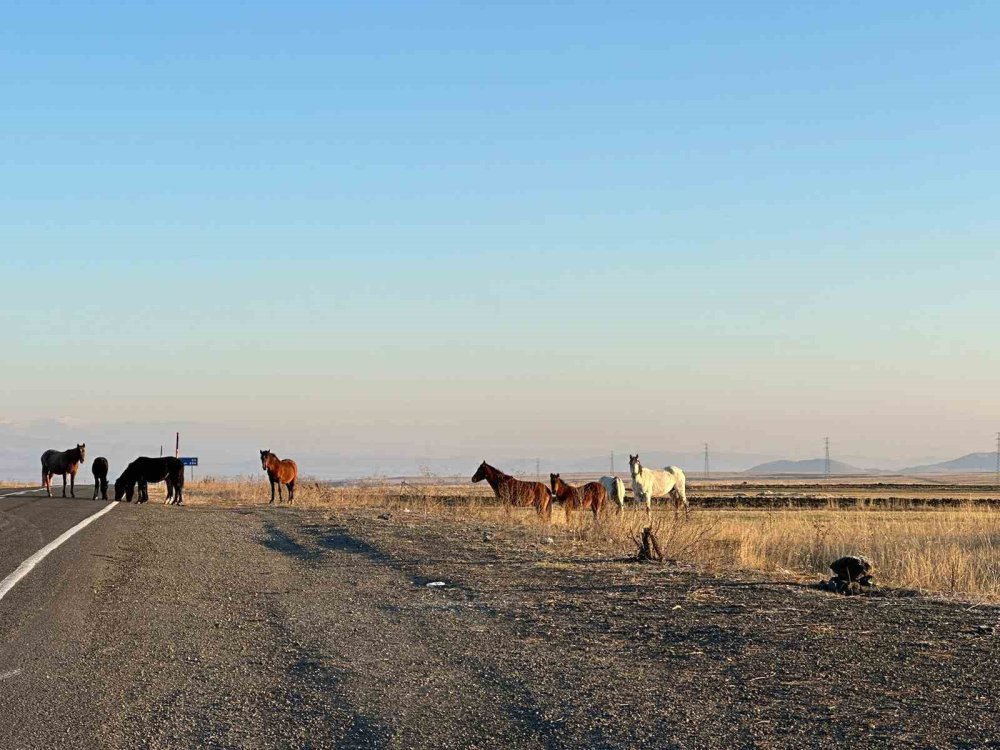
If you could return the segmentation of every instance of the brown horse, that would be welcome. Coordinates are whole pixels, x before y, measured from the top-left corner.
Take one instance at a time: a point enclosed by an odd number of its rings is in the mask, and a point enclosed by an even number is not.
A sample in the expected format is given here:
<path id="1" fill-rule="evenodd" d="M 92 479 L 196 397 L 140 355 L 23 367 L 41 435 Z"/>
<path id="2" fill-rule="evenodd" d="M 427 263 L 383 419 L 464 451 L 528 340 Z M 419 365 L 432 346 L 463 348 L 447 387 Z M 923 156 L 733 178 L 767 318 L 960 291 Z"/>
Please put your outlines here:
<path id="1" fill-rule="evenodd" d="M 540 482 L 518 480 L 511 476 L 491 466 L 484 460 L 471 479 L 475 484 L 485 479 L 493 490 L 497 498 L 504 504 L 519 507 L 534 507 L 538 515 L 547 519 L 551 517 L 551 494 L 548 488 Z"/>
<path id="2" fill-rule="evenodd" d="M 71 497 L 75 498 L 75 476 L 81 463 L 85 457 L 85 444 L 78 444 L 75 448 L 65 451 L 47 450 L 41 455 L 42 478 L 43 485 L 46 489 L 48 497 L 51 497 L 51 480 L 53 475 L 58 474 L 62 475 L 63 487 L 62 497 L 66 498 L 66 475 L 70 474 L 70 491 Z"/>
<path id="3" fill-rule="evenodd" d="M 281 492 L 281 485 L 287 486 L 289 503 L 294 502 L 294 487 L 298 472 L 296 462 L 290 459 L 281 460 L 269 450 L 260 450 L 261 468 L 266 471 L 270 482 L 271 490 L 271 499 L 269 504 L 274 504 L 275 485 L 278 485 L 278 498 L 280 503 L 282 499 Z"/>
<path id="4" fill-rule="evenodd" d="M 607 489 L 599 482 L 590 482 L 580 487 L 573 487 L 562 480 L 559 474 L 550 474 L 550 481 L 555 500 L 564 505 L 567 521 L 572 510 L 591 508 L 596 521 L 608 498 Z"/>

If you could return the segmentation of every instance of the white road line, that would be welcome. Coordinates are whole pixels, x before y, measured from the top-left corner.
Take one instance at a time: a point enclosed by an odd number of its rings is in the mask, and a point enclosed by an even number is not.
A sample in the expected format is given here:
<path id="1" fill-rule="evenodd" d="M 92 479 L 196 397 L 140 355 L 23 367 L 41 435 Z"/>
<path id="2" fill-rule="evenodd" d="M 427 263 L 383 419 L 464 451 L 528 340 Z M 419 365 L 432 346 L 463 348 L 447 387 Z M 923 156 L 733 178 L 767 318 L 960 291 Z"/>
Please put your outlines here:
<path id="1" fill-rule="evenodd" d="M 40 562 L 49 554 L 78 532 L 100 517 L 117 506 L 118 502 L 111 502 L 95 513 L 81 521 L 49 543 L 28 558 L 12 573 L 0 582 L 0 601 L 23 578 Z"/>
<path id="2" fill-rule="evenodd" d="M 18 668 L 18 669 L 11 670 L 6 672 L 0 673 L 0 681 L 6 680 L 6 679 L 14 677 L 22 673 L 22 669 Z"/>
<path id="3" fill-rule="evenodd" d="M 2 495 L 0 495 L 0 499 L 19 495 L 40 490 L 44 490 L 46 488 L 43 487 L 39 488 L 28 488 L 19 490 Z"/>

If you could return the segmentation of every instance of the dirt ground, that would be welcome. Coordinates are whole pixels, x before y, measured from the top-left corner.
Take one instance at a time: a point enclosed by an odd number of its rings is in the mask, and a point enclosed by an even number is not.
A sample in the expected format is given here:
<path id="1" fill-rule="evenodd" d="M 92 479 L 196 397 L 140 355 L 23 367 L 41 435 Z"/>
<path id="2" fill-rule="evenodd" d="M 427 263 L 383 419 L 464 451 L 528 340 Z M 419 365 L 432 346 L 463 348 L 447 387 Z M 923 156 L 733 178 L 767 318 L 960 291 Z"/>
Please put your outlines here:
<path id="1" fill-rule="evenodd" d="M 23 671 L 3 684 L 11 699 L 0 702 L 0 745 L 5 747 L 210 748 L 883 748 L 1000 747 L 1000 701 L 994 688 L 1000 668 L 1000 608 L 889 592 L 870 597 L 829 594 L 804 581 L 701 571 L 681 565 L 642 564 L 594 551 L 564 528 L 493 523 L 386 508 L 172 507 L 122 505 L 80 543 L 81 557 L 67 560 L 58 587 L 48 596 L 43 577 L 9 597 L 3 662 Z"/>
<path id="2" fill-rule="evenodd" d="M 428 632 L 444 626 L 448 653 L 472 667 L 471 680 L 524 691 L 514 702 L 537 708 L 531 732 L 547 746 L 604 747 L 985 747 L 1000 740 L 1000 702 L 992 688 L 1000 656 L 994 629 L 1000 610 L 883 592 L 879 597 L 840 597 L 801 583 L 754 577 L 718 577 L 675 566 L 642 565 L 622 560 L 587 556 L 523 530 L 412 518 L 396 512 L 387 520 L 362 511 L 310 528 L 311 543 L 335 545 L 397 572 L 399 585 L 418 587 L 432 580 L 445 581 L 445 587 L 429 589 L 404 609 L 448 613 L 425 626 Z"/>

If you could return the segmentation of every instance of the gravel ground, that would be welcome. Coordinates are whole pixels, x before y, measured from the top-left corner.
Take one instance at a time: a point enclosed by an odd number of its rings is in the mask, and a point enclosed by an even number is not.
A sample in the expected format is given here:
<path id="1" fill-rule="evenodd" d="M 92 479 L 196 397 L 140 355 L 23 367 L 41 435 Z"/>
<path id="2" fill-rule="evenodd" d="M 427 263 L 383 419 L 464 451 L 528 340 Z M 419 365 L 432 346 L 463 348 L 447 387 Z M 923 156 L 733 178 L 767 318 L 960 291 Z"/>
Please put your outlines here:
<path id="1" fill-rule="evenodd" d="M 1000 662 L 997 608 L 902 596 L 842 597 L 805 585 L 753 577 L 717 577 L 688 569 L 582 556 L 559 540 L 550 545 L 534 531 L 394 513 L 385 520 L 379 510 L 311 511 L 276 508 L 170 508 L 147 506 L 109 514 L 108 548 L 86 589 L 80 588 L 59 656 L 46 657 L 48 696 L 62 696 L 0 709 L 0 743 L 3 747 L 210 748 L 603 748 L 1000 747 L 1000 701 L 993 690 Z M 74 716 L 67 730 L 37 745 L 25 728 Z"/>

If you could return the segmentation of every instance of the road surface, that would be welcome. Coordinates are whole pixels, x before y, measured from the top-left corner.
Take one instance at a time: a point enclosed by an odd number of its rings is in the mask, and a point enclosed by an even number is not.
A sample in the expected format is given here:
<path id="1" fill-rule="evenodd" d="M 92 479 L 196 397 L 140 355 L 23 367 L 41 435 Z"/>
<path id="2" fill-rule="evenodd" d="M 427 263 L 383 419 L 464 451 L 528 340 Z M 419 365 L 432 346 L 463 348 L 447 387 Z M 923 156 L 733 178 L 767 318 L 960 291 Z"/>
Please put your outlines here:
<path id="1" fill-rule="evenodd" d="M 552 549 L 532 530 L 393 513 L 385 520 L 378 509 L 304 510 L 277 508 L 166 507 L 152 503 L 143 507 L 121 504 L 56 549 L 0 600 L 0 748 L 564 748 L 995 747 L 1000 734 L 1000 707 L 995 690 L 1000 654 L 993 631 L 1000 609 L 927 600 L 847 598 L 760 578 L 732 580 L 678 568 L 636 565 Z M 104 503 L 16 496 L 0 499 L 0 580 L 42 546 Z"/>

